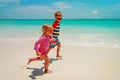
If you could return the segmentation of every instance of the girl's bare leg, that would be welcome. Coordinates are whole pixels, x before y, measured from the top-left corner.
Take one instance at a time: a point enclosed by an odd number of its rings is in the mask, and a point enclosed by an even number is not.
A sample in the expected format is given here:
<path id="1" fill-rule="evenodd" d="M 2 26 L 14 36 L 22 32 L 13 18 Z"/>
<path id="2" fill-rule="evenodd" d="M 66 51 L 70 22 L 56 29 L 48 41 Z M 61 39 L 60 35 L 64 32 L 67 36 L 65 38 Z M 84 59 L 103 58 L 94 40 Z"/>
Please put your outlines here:
<path id="1" fill-rule="evenodd" d="M 43 58 L 41 57 L 36 57 L 34 58 L 29 58 L 27 65 L 28 65 L 33 61 L 39 60 L 43 60 Z"/>
<path id="2" fill-rule="evenodd" d="M 48 68 L 50 60 L 47 55 L 46 53 L 44 56 L 45 64 L 45 68 L 44 72 L 46 73 L 50 73 L 53 72 L 48 69 Z"/>

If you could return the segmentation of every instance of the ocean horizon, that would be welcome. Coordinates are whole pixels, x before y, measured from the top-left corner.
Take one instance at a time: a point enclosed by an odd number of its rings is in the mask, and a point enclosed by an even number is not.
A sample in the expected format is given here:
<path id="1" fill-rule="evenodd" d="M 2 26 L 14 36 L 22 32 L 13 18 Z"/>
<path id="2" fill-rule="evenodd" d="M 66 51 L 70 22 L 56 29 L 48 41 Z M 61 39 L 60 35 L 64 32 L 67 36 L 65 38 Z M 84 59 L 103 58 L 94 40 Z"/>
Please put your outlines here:
<path id="1" fill-rule="evenodd" d="M 62 43 L 62 44 L 66 45 L 79 46 L 90 46 L 107 47 L 120 47 L 120 19 L 64 19 L 61 21 L 60 28 L 61 26 L 60 39 Z M 0 19 L 0 40 L 17 40 L 24 39 L 35 40 L 39 38 L 42 35 L 41 28 L 43 24 L 48 24 L 52 25 L 52 24 L 54 21 L 54 19 Z"/>

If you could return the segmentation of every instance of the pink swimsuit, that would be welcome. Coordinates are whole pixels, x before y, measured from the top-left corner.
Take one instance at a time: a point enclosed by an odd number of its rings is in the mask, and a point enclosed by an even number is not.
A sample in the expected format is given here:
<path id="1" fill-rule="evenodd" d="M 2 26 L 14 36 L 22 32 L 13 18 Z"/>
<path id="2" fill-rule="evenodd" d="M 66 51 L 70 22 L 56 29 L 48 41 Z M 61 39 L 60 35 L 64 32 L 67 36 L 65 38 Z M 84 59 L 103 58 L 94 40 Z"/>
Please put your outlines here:
<path id="1" fill-rule="evenodd" d="M 50 36 L 46 35 L 44 35 L 40 37 L 39 40 L 36 41 L 34 46 L 34 50 L 40 51 L 42 55 L 47 53 L 48 49 L 50 45 L 51 40 Z"/>

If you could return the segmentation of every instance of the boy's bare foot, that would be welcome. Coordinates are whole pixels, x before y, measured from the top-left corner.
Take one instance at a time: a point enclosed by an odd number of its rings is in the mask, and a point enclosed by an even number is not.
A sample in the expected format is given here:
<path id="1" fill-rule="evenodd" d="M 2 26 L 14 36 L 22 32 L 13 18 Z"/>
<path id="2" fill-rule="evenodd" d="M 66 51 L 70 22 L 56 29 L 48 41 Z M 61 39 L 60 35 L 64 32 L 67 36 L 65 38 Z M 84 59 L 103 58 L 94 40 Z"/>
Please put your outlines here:
<path id="1" fill-rule="evenodd" d="M 56 56 L 57 59 L 62 59 L 62 56 Z"/>
<path id="2" fill-rule="evenodd" d="M 48 73 L 52 73 L 52 71 L 50 70 L 46 70 L 43 72 Z"/>

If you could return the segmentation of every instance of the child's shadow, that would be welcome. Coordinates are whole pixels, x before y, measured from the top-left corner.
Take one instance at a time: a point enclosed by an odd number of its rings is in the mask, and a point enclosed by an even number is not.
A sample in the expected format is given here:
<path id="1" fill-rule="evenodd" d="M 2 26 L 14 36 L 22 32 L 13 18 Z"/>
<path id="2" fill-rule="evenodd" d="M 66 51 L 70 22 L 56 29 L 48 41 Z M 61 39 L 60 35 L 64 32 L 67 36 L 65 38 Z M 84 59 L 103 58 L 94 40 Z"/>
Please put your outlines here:
<path id="1" fill-rule="evenodd" d="M 30 78 L 35 80 L 37 76 L 41 76 L 45 74 L 43 71 L 44 66 L 40 68 L 33 68 L 27 67 L 27 69 L 32 70 L 33 70 L 31 73 L 31 75 L 29 75 Z M 52 61 L 57 61 L 59 59 L 51 58 L 50 59 L 50 64 L 54 62 Z M 45 63 L 44 62 L 44 64 L 45 64 Z"/>
<path id="2" fill-rule="evenodd" d="M 33 70 L 31 74 L 31 75 L 28 76 L 32 79 L 36 79 L 36 76 L 41 76 L 45 74 L 43 71 L 43 68 L 45 67 L 39 68 L 41 69 L 37 68 L 33 68 L 27 67 L 27 69 Z"/>
<path id="3" fill-rule="evenodd" d="M 53 61 L 57 61 L 59 59 L 54 58 L 50 58 L 50 64 L 54 63 L 53 62 Z M 45 64 L 44 62 L 43 64 Z"/>
<path id="4" fill-rule="evenodd" d="M 54 62 L 52 61 L 57 61 L 59 59 L 54 58 L 50 58 L 50 64 Z"/>

